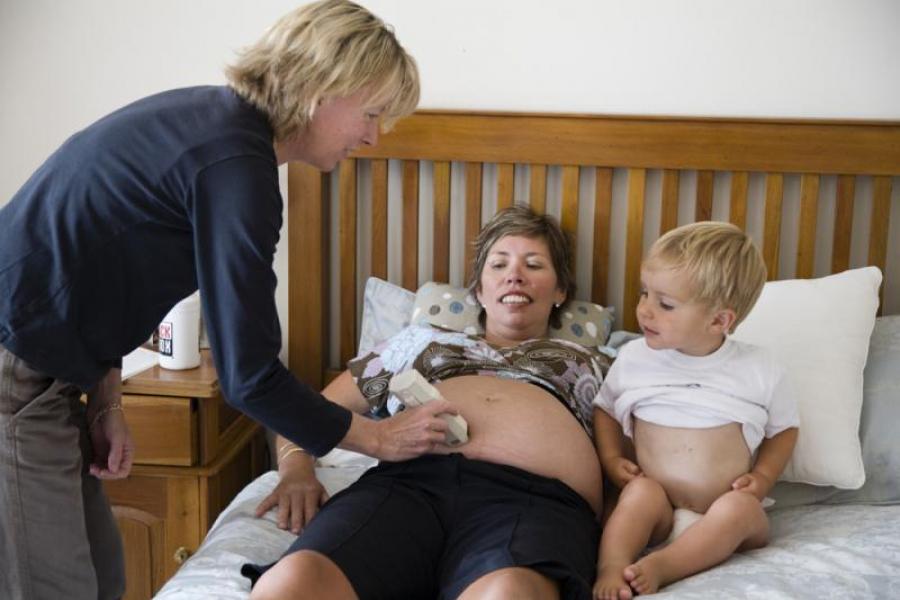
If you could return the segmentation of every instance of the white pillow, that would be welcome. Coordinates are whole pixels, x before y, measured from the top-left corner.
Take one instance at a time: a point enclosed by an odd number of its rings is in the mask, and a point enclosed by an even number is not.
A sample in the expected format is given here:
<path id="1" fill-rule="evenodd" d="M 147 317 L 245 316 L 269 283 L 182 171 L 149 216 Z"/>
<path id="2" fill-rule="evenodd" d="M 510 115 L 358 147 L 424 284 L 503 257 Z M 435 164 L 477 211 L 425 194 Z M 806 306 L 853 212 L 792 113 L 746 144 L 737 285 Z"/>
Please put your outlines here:
<path id="1" fill-rule="evenodd" d="M 379 343 L 389 338 L 409 325 L 416 294 L 402 287 L 375 277 L 369 277 L 365 285 L 358 352 L 361 356 Z"/>
<path id="2" fill-rule="evenodd" d="M 772 348 L 783 363 L 798 404 L 800 424 L 797 446 L 780 480 L 855 489 L 863 485 L 865 478 L 859 435 L 859 429 L 863 392 L 863 373 L 879 300 L 878 291 L 883 276 L 877 267 L 864 267 L 817 279 L 776 281 L 766 283 L 757 304 L 735 333 L 734 338 Z"/>

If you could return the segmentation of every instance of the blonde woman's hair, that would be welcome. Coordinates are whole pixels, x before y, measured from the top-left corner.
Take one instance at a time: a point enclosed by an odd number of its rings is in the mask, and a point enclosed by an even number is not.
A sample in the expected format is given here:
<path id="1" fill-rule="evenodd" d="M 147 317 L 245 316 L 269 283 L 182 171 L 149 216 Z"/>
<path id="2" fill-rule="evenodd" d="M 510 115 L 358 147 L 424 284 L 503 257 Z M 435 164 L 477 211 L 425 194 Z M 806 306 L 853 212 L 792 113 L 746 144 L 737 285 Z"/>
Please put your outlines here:
<path id="1" fill-rule="evenodd" d="M 481 276 L 491 248 L 501 239 L 508 236 L 517 236 L 544 240 L 548 247 L 551 261 L 557 277 L 557 288 L 565 293 L 565 301 L 552 309 L 549 318 L 549 324 L 556 328 L 561 326 L 561 314 L 566 305 L 573 299 L 576 291 L 576 281 L 572 270 L 573 254 L 571 240 L 553 216 L 534 212 L 529 206 L 515 205 L 497 212 L 482 228 L 473 243 L 474 255 L 472 272 L 467 288 L 473 297 L 481 288 Z M 481 308 L 479 315 L 479 321 L 483 328 L 486 320 L 486 312 Z"/>
<path id="2" fill-rule="evenodd" d="M 671 230 L 658 239 L 652 246 L 644 262 L 645 266 L 652 269 L 660 268 L 677 270 L 687 277 L 695 300 L 715 309 L 729 309 L 735 311 L 736 317 L 732 330 L 746 317 L 759 297 L 767 277 L 767 271 L 760 251 L 747 234 L 734 225 L 722 222 L 705 221 L 687 225 Z"/>
<path id="3" fill-rule="evenodd" d="M 396 120 L 411 113 L 416 107 L 419 97 L 419 79 L 415 61 L 398 42 L 391 28 L 363 7 L 346 0 L 325 0 L 303 6 L 283 16 L 253 45 L 243 50 L 234 64 L 226 67 L 225 74 L 232 88 L 243 98 L 268 116 L 277 140 L 282 140 L 303 129 L 311 119 L 319 102 L 326 97 L 340 96 L 345 97 L 367 88 L 373 106 L 383 107 L 382 128 L 387 131 Z"/>

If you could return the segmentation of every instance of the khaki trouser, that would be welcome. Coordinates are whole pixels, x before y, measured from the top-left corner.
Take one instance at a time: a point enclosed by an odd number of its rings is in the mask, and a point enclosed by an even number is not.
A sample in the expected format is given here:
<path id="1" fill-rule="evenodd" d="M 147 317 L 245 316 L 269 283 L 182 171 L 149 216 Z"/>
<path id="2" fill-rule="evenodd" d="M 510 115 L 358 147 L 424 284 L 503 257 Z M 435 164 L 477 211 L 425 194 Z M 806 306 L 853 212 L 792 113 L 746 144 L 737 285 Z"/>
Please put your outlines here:
<path id="1" fill-rule="evenodd" d="M 120 597 L 124 592 L 124 565 L 121 539 L 100 482 L 87 472 L 91 454 L 84 413 L 77 387 L 41 374 L 0 346 L 0 598 L 12 600 L 104 599 Z"/>

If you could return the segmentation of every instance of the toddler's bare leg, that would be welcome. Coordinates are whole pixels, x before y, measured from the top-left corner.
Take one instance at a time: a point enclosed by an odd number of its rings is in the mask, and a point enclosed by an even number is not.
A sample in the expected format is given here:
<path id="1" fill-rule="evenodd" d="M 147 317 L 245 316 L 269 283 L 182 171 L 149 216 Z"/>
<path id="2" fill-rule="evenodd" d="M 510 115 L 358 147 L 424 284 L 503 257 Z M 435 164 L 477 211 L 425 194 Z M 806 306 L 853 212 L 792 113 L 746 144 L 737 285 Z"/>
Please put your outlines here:
<path id="1" fill-rule="evenodd" d="M 646 556 L 625 569 L 625 578 L 634 590 L 641 594 L 653 593 L 663 586 L 711 567 L 725 560 L 739 549 L 743 550 L 761 547 L 767 543 L 769 527 L 768 521 L 760 502 L 755 496 L 745 492 L 730 491 L 719 497 L 710 507 L 704 516 L 689 528 L 671 544 Z"/>
<path id="2" fill-rule="evenodd" d="M 633 562 L 649 541 L 657 542 L 665 538 L 672 526 L 672 507 L 662 486 L 655 481 L 646 477 L 639 477 L 628 483 L 623 489 L 616 505 L 605 526 L 601 539 L 598 563 L 598 578 L 594 586 L 594 598 L 605 600 L 630 600 L 634 594 L 624 576 L 624 569 Z"/>

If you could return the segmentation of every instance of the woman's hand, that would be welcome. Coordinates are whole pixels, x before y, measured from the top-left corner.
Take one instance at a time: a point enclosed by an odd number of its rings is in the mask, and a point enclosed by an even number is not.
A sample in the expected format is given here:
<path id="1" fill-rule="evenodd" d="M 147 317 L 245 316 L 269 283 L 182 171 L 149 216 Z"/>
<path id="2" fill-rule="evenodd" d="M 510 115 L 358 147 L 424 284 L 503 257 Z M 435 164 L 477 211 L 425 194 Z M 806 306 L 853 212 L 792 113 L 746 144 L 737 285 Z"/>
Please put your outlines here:
<path id="1" fill-rule="evenodd" d="M 100 479 L 123 479 L 129 475 L 134 456 L 134 445 L 121 408 L 104 413 L 95 423 L 89 431 L 93 450 L 93 459 L 89 469 L 90 474 Z"/>
<path id="2" fill-rule="evenodd" d="M 134 444 L 124 416 L 121 400 L 121 369 L 114 368 L 109 370 L 104 376 L 88 393 L 86 417 L 93 452 L 92 463 L 89 467 L 90 474 L 100 479 L 123 479 L 129 475 L 134 456 Z"/>
<path id="3" fill-rule="evenodd" d="M 623 489 L 626 484 L 632 480 L 643 475 L 642 471 L 638 465 L 629 459 L 620 456 L 608 460 L 605 470 L 605 473 L 618 489 Z"/>
<path id="4" fill-rule="evenodd" d="M 391 417 L 377 421 L 361 416 L 370 407 L 353 380 L 349 371 L 343 371 L 322 393 L 330 400 L 348 408 L 353 412 L 350 427 L 338 447 L 388 461 L 399 461 L 412 459 L 440 448 L 448 450 L 452 447 L 446 444 L 447 422 L 439 415 L 459 413 L 447 399 L 437 399 L 420 406 L 404 410 Z"/>
<path id="5" fill-rule="evenodd" d="M 382 460 L 393 461 L 409 460 L 433 451 L 439 446 L 446 446 L 446 433 L 449 424 L 439 415 L 446 414 L 459 414 L 451 403 L 445 399 L 431 401 L 421 406 L 407 409 L 397 413 L 391 417 L 375 422 L 377 447 L 373 456 Z"/>
<path id="6" fill-rule="evenodd" d="M 279 482 L 274 490 L 260 502 L 255 511 L 256 517 L 261 517 L 270 509 L 277 506 L 276 521 L 279 528 L 288 529 L 297 535 L 310 521 L 328 498 L 328 493 L 315 476 L 314 457 L 301 452 L 295 452 L 283 456 L 279 463 Z"/>

